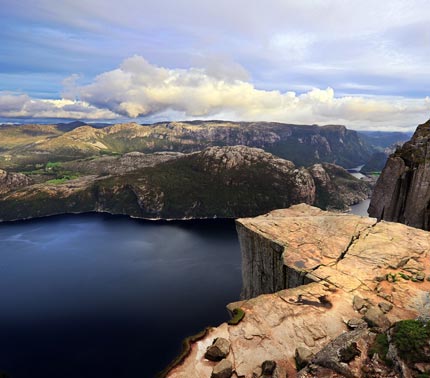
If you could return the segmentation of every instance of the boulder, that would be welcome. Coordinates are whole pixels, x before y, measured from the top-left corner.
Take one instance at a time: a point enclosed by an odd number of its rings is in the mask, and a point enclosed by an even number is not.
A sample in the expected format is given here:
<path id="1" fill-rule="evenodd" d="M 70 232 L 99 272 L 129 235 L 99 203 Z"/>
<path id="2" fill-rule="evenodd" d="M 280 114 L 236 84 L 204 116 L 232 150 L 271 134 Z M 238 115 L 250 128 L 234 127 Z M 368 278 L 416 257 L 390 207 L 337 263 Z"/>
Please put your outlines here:
<path id="1" fill-rule="evenodd" d="M 383 329 L 381 330 L 385 330 L 389 328 L 391 324 L 390 322 L 383 312 L 379 308 L 375 307 L 370 307 L 365 314 L 363 319 L 365 320 L 370 327 L 377 327 Z"/>
<path id="2" fill-rule="evenodd" d="M 213 344 L 207 348 L 207 350 L 205 354 L 205 358 L 212 361 L 220 361 L 225 358 L 229 354 L 230 348 L 230 343 L 227 339 L 220 337 L 215 339 L 214 338 Z"/>

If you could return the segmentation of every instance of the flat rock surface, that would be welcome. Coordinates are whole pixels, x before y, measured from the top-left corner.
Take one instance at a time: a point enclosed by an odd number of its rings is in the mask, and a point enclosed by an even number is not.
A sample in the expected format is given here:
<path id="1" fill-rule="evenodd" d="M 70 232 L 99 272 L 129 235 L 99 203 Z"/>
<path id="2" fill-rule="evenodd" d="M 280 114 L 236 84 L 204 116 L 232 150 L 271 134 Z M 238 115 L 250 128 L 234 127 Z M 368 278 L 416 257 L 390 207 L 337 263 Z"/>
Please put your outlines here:
<path id="1" fill-rule="evenodd" d="M 305 205 L 297 205 L 289 209 L 277 210 L 259 217 L 238 220 L 241 224 L 256 233 L 283 246 L 284 250 L 280 255 L 285 265 L 292 264 L 297 269 L 298 260 L 301 269 L 315 277 L 316 282 L 260 296 L 228 305 L 228 309 L 240 308 L 246 313 L 243 319 L 236 327 L 224 324 L 214 329 L 203 339 L 192 346 L 192 350 L 185 362 L 170 372 L 167 377 L 182 378 L 193 376 L 197 378 L 210 377 L 214 363 L 204 359 L 204 353 L 215 337 L 223 337 L 230 341 L 231 347 L 228 358 L 233 364 L 234 377 L 251 377 L 265 360 L 276 361 L 276 374 L 281 377 L 297 375 L 294 358 L 296 348 L 304 347 L 315 354 L 348 329 L 347 324 L 350 319 L 361 318 L 366 311 L 383 303 L 394 306 L 385 316 L 391 322 L 430 313 L 430 282 L 411 279 L 419 273 L 430 275 L 430 238 L 427 232 L 399 224 L 384 222 L 376 223 L 376 219 L 327 212 Z M 352 300 L 355 296 L 363 299 L 366 304 L 361 313 L 354 309 Z M 406 273 L 412 278 L 405 280 Z"/>

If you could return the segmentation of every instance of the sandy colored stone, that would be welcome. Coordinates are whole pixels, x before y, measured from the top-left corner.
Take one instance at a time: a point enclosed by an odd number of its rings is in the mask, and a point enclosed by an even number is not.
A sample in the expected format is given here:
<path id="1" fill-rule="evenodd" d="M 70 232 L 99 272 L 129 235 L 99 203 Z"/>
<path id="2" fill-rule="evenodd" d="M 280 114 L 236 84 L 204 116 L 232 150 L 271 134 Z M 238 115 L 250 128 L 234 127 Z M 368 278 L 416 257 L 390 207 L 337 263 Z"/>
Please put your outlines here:
<path id="1" fill-rule="evenodd" d="M 224 337 L 230 341 L 231 349 L 228 359 L 233 362 L 233 369 L 238 376 L 251 377 L 264 360 L 274 360 L 277 364 L 276 372 L 281 377 L 296 377 L 295 352 L 298 347 L 306 348 L 315 355 L 332 342 L 348 331 L 347 321 L 360 316 L 353 306 L 353 297 L 360 297 L 367 302 L 369 309 L 363 307 L 368 317 L 375 315 L 379 326 L 386 327 L 389 323 L 430 313 L 430 281 L 416 282 L 401 279 L 400 274 L 410 258 L 422 266 L 425 275 L 430 275 L 430 238 L 427 232 L 399 224 L 384 222 L 376 223 L 374 219 L 323 211 L 306 205 L 297 205 L 289 209 L 277 210 L 259 217 L 238 220 L 238 228 L 244 260 L 244 286 L 252 293 L 261 289 L 297 283 L 297 287 L 282 288 L 273 293 L 263 294 L 228 305 L 229 310 L 240 307 L 245 313 L 244 319 L 236 326 L 222 325 L 214 330 L 205 338 L 194 345 L 190 355 L 183 364 L 169 373 L 169 378 L 207 378 L 212 372 L 202 355 L 215 337 Z M 362 353 L 348 364 L 348 374 L 359 372 L 367 356 L 366 351 L 371 338 L 365 331 L 357 327 L 357 347 Z M 340 377 L 339 372 L 332 372 L 329 367 L 319 366 L 317 370 L 329 375 L 308 373 L 302 377 Z M 377 305 L 382 302 L 394 307 L 385 315 Z M 398 277 L 392 282 L 375 279 L 388 274 Z M 259 286 L 264 272 L 267 280 L 264 287 Z M 295 274 L 295 280 L 288 280 L 284 275 Z"/>

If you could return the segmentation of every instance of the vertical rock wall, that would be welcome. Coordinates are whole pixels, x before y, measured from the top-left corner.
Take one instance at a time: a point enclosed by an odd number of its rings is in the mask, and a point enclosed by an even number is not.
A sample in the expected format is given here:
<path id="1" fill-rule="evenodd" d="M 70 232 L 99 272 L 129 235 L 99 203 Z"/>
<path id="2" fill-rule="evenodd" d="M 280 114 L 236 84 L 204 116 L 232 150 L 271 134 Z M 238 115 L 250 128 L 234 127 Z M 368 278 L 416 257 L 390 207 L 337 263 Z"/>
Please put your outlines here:
<path id="1" fill-rule="evenodd" d="M 369 215 L 378 219 L 403 223 L 407 225 L 428 230 L 430 229 L 430 120 L 418 127 L 412 139 L 394 153 L 388 160 L 375 187 L 369 209 Z"/>
<path id="2" fill-rule="evenodd" d="M 237 222 L 236 225 L 240 243 L 242 256 L 242 279 L 243 283 L 241 295 L 242 299 L 248 299 L 263 294 L 273 293 L 284 289 L 296 287 L 314 281 L 307 276 L 307 272 L 286 266 L 283 259 L 284 247 L 274 241 L 264 237 Z"/>

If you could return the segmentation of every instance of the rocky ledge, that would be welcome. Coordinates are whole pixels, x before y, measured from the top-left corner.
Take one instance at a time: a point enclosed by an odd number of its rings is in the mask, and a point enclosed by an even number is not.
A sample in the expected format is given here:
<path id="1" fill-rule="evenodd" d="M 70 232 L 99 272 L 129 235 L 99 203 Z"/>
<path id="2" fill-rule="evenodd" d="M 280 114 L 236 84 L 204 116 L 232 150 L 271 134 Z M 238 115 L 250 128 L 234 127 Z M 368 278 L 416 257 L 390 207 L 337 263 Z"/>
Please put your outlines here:
<path id="1" fill-rule="evenodd" d="M 193 344 L 185 360 L 166 375 L 171 378 L 264 377 L 417 377 L 430 371 L 428 337 L 424 342 L 422 361 L 418 361 L 402 351 L 408 341 L 402 332 L 410 326 L 398 321 L 420 317 L 425 320 L 411 327 L 426 329 L 426 321 L 430 313 L 430 283 L 427 279 L 430 273 L 430 236 L 427 232 L 399 224 L 345 214 L 332 213 L 302 204 L 254 218 L 238 219 L 237 224 L 243 257 L 243 296 L 248 299 L 227 305 L 230 311 L 244 316 L 209 330 L 203 338 Z M 218 344 L 216 361 L 207 357 Z M 223 348 L 223 356 L 218 353 Z"/>

